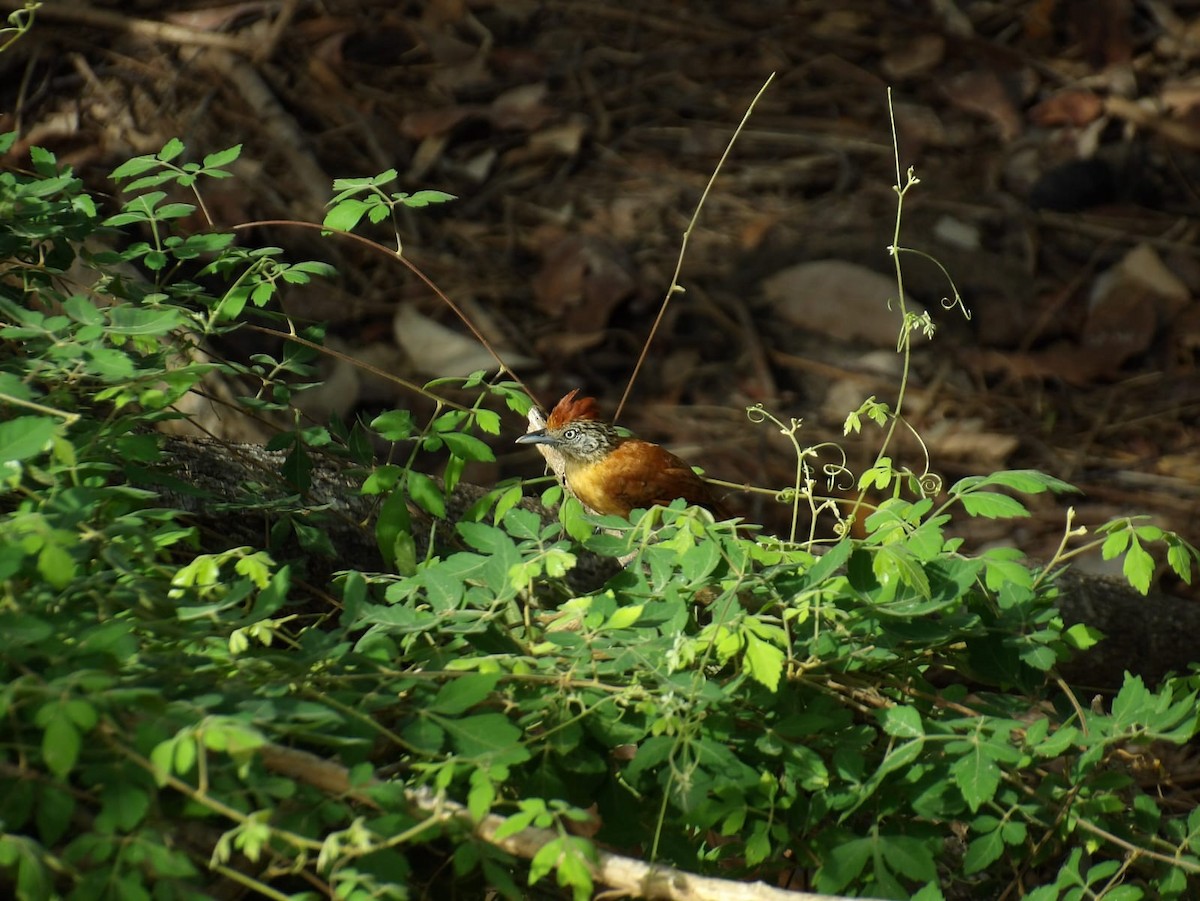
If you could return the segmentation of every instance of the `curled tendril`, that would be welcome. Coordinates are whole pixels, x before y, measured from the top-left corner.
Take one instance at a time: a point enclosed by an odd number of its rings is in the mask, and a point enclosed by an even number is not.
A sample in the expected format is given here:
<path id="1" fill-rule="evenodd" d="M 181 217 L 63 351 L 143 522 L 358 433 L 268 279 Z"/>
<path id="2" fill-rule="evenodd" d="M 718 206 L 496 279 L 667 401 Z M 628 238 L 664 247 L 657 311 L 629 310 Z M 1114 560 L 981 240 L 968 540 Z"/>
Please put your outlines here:
<path id="1" fill-rule="evenodd" d="M 966 320 L 970 321 L 972 317 L 972 312 L 965 304 L 961 296 L 956 290 L 953 298 L 943 296 L 940 301 L 942 307 L 948 311 L 958 308 L 961 309 L 963 315 Z"/>
<path id="2" fill-rule="evenodd" d="M 761 424 L 767 420 L 769 416 L 762 403 L 758 403 L 746 408 L 746 413 L 749 420 L 756 424 Z"/>
<path id="3" fill-rule="evenodd" d="M 943 484 L 943 480 L 940 474 L 930 472 L 926 472 L 917 479 L 924 497 L 935 496 L 941 492 Z"/>
<path id="4" fill-rule="evenodd" d="M 775 497 L 776 501 L 782 504 L 792 504 L 800 494 L 794 487 L 787 487 L 776 493 Z"/>
<path id="5" fill-rule="evenodd" d="M 826 479 L 827 491 L 849 491 L 854 488 L 855 482 L 853 474 L 844 463 L 827 463 L 822 466 L 822 471 Z M 848 477 L 847 482 L 840 481 L 838 477 Z"/>

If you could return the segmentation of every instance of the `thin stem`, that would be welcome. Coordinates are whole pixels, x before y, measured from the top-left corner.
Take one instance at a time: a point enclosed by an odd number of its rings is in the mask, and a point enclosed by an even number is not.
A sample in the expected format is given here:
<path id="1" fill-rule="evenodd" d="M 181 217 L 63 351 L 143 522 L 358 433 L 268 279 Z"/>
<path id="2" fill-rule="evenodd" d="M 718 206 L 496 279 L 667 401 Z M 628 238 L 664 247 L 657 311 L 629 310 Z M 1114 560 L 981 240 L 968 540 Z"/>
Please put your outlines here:
<path id="1" fill-rule="evenodd" d="M 684 290 L 679 284 L 679 280 L 690 237 L 697 223 L 702 209 L 716 179 L 750 117 L 756 105 L 773 80 L 775 74 L 771 73 L 748 106 L 741 121 L 735 130 L 702 193 L 682 238 L 679 252 L 673 276 L 659 311 L 628 381 L 613 418 L 613 422 L 617 421 L 628 399 L 673 295 Z"/>
<path id="2" fill-rule="evenodd" d="M 5 393 L 0 393 L 0 401 L 44 413 L 59 417 L 65 421 L 67 425 L 72 425 L 81 418 L 81 414 L 66 412 L 31 401 L 24 400 Z"/>

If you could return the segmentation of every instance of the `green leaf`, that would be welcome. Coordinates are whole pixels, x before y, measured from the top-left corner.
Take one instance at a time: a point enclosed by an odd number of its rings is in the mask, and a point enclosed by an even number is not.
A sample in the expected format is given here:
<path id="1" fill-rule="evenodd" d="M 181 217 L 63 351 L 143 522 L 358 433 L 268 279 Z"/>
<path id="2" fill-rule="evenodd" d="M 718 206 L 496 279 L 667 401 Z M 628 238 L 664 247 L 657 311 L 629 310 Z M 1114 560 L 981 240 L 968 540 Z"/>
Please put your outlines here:
<path id="1" fill-rule="evenodd" d="M 808 579 L 811 584 L 818 585 L 834 575 L 845 563 L 856 546 L 854 542 L 847 539 L 843 539 L 829 549 L 808 569 L 807 574 Z"/>
<path id="2" fill-rule="evenodd" d="M 1127 548 L 1132 537 L 1132 533 L 1123 529 L 1110 534 L 1104 541 L 1101 550 L 1102 559 L 1106 560 L 1110 560 L 1114 559 L 1123 553 Z"/>
<path id="3" fill-rule="evenodd" d="M 440 487 L 429 477 L 421 473 L 409 470 L 407 480 L 408 492 L 413 501 L 428 513 L 437 518 L 442 519 L 446 517 L 445 497 Z"/>
<path id="4" fill-rule="evenodd" d="M 158 167 L 160 162 L 152 156 L 147 155 L 133 158 L 123 163 L 110 173 L 109 178 L 118 181 L 122 179 L 134 176 Z"/>
<path id="5" fill-rule="evenodd" d="M 98 723 L 98 713 L 94 705 L 89 702 L 79 698 L 72 698 L 62 703 L 62 710 L 69 720 L 84 733 L 88 732 Z"/>
<path id="6" fill-rule="evenodd" d="M 1144 550 L 1137 538 L 1132 538 L 1131 542 L 1123 563 L 1123 573 L 1130 585 L 1144 595 L 1148 594 L 1155 566 L 1152 556 Z"/>
<path id="7" fill-rule="evenodd" d="M 30 458 L 48 449 L 55 435 L 59 421 L 49 416 L 21 416 L 0 424 L 0 462 L 18 461 Z"/>
<path id="8" fill-rule="evenodd" d="M 444 192 L 433 190 L 421 190 L 402 198 L 402 203 L 411 208 L 421 208 L 433 204 L 446 202 L 456 200 L 456 196 Z"/>
<path id="9" fill-rule="evenodd" d="M 937 878 L 937 870 L 932 851 L 927 843 L 915 837 L 889 834 L 880 836 L 880 851 L 891 868 L 904 877 L 916 881 L 929 881 Z"/>
<path id="10" fill-rule="evenodd" d="M 1030 515 L 1028 509 L 1020 502 L 1010 496 L 988 492 L 980 492 L 963 495 L 960 499 L 966 512 L 972 516 L 979 516 L 990 519 L 1026 517 Z"/>
<path id="11" fill-rule="evenodd" d="M 370 427 L 386 440 L 391 441 L 402 441 L 408 439 L 413 434 L 414 424 L 412 413 L 407 410 L 391 410 L 379 415 L 370 423 Z"/>
<path id="12" fill-rule="evenodd" d="M 492 557 L 502 557 L 509 561 L 517 558 L 516 546 L 510 537 L 502 530 L 488 524 L 466 521 L 461 521 L 456 525 L 456 530 L 472 548 Z"/>
<path id="13" fill-rule="evenodd" d="M 475 411 L 476 421 L 481 431 L 494 435 L 499 435 L 501 430 L 501 422 L 499 414 L 490 410 L 480 409 Z"/>
<path id="14" fill-rule="evenodd" d="M 832 847 L 825 849 L 817 877 L 817 887 L 819 891 L 829 893 L 838 893 L 859 876 L 875 852 L 874 841 L 868 838 L 854 838 L 838 842 Z"/>
<path id="15" fill-rule="evenodd" d="M 105 786 L 101 793 L 102 810 L 97 825 L 104 831 L 114 828 L 126 832 L 132 831 L 143 819 L 150 809 L 150 798 L 147 792 L 129 783 L 117 782 Z"/>
<path id="16" fill-rule="evenodd" d="M 445 731 L 430 717 L 419 717 L 403 729 L 404 740 L 427 754 L 435 754 L 441 751 L 445 741 Z"/>
<path id="17" fill-rule="evenodd" d="M 500 673 L 472 673 L 452 680 L 443 685 L 427 708 L 445 715 L 455 715 L 460 714 L 480 703 L 491 694 L 500 678 Z"/>
<path id="18" fill-rule="evenodd" d="M 517 484 L 507 489 L 499 498 L 496 502 L 495 508 L 493 512 L 493 522 L 500 525 L 508 511 L 514 508 L 519 503 L 523 496 L 521 485 Z"/>
<path id="19" fill-rule="evenodd" d="M 324 227 L 348 232 L 354 229 L 368 209 L 368 204 L 360 200 L 354 198 L 343 200 L 332 207 L 326 215 L 322 223 Z"/>
<path id="20" fill-rule="evenodd" d="M 376 522 L 375 532 L 377 545 L 385 561 L 401 575 L 411 575 L 415 570 L 415 543 L 411 530 L 411 519 L 408 508 L 408 497 L 403 491 L 393 490 L 381 507 Z"/>
<path id="21" fill-rule="evenodd" d="M 559 511 L 560 520 L 566 533 L 576 541 L 582 543 L 592 536 L 595 531 L 595 525 L 587 516 L 581 503 L 573 495 L 564 499 Z"/>
<path id="22" fill-rule="evenodd" d="M 236 144 L 230 148 L 210 154 L 204 157 L 203 161 L 203 165 L 205 169 L 223 167 L 239 158 L 243 144 Z"/>
<path id="23" fill-rule="evenodd" d="M 163 162 L 169 162 L 184 152 L 185 146 L 182 141 L 177 138 L 171 138 L 163 147 L 157 155 L 157 159 Z"/>
<path id="24" fill-rule="evenodd" d="M 385 464 L 378 467 L 367 476 L 363 483 L 361 490 L 362 495 L 375 495 L 385 493 L 392 490 L 406 470 L 399 466 L 391 464 Z"/>
<path id="25" fill-rule="evenodd" d="M 48 541 L 42 548 L 38 555 L 37 565 L 39 574 L 54 588 L 63 589 L 74 581 L 77 570 L 76 562 L 69 552 L 56 542 Z"/>
<path id="26" fill-rule="evenodd" d="M 915 893 L 911 895 L 910 901 L 945 901 L 945 897 L 939 886 L 935 881 L 927 884 Z"/>
<path id="27" fill-rule="evenodd" d="M 490 447 L 482 441 L 474 436 L 458 432 L 442 432 L 437 434 L 454 455 L 464 460 L 478 462 L 495 462 L 495 457 Z"/>
<path id="28" fill-rule="evenodd" d="M 995 761 L 986 753 L 983 745 L 978 741 L 971 744 L 969 751 L 951 766 L 952 776 L 972 812 L 976 812 L 980 806 L 991 800 L 998 789 L 1001 775 L 1000 770 Z"/>
<path id="29" fill-rule="evenodd" d="M 47 768 L 58 777 L 62 778 L 68 775 L 75 765 L 81 748 L 81 734 L 77 728 L 64 713 L 60 712 L 48 722 L 43 733 L 42 754 Z"/>
<path id="30" fill-rule="evenodd" d="M 871 778 L 873 783 L 878 784 L 888 774 L 896 770 L 911 764 L 919 757 L 924 746 L 924 739 L 915 739 L 895 746 L 884 758 Z"/>
<path id="31" fill-rule="evenodd" d="M 784 652 L 774 645 L 762 640 L 750 632 L 744 632 L 745 646 L 743 663 L 749 675 L 772 692 L 777 690 L 782 674 L 785 658 Z"/>
<path id="32" fill-rule="evenodd" d="M 1172 536 L 1168 541 L 1167 560 L 1173 571 L 1177 575 L 1187 584 L 1191 584 L 1192 561 L 1195 554 L 1195 549 L 1190 547 L 1187 543 Z"/>
<path id="33" fill-rule="evenodd" d="M 914 707 L 902 706 L 883 709 L 878 715 L 884 730 L 887 734 L 906 739 L 921 738 L 925 736 L 925 731 L 920 713 Z"/>
<path id="34" fill-rule="evenodd" d="M 191 214 L 195 209 L 195 205 L 184 203 L 170 203 L 160 206 L 157 210 L 157 214 L 159 218 L 164 220 L 169 219 L 183 218 Z"/>
<path id="35" fill-rule="evenodd" d="M 1145 717 L 1152 709 L 1150 702 L 1151 695 L 1142 678 L 1126 672 L 1122 687 L 1112 702 L 1111 711 L 1116 726 L 1120 728 L 1128 728 L 1138 723 L 1145 722 Z"/>
<path id="36" fill-rule="evenodd" d="M 496 797 L 496 789 L 495 784 L 487 775 L 485 770 L 477 769 L 472 773 L 470 782 L 471 786 L 467 801 L 467 808 L 473 819 L 478 823 L 490 811 Z"/>
<path id="37" fill-rule="evenodd" d="M 964 874 L 969 875 L 982 871 L 1000 858 L 1004 849 L 1004 843 L 1000 830 L 997 828 L 972 840 L 968 845 L 963 861 Z"/>
<path id="38" fill-rule="evenodd" d="M 617 630 L 629 628 L 640 619 L 645 609 L 644 604 L 619 607 L 608 619 L 603 626 L 603 630 Z"/>
<path id="39" fill-rule="evenodd" d="M 493 765 L 500 764 L 511 765 L 527 761 L 531 755 L 521 742 L 524 733 L 501 713 L 487 713 L 460 719 L 441 719 L 440 724 L 445 730 L 458 753 L 470 758 L 484 758 Z"/>
<path id="40" fill-rule="evenodd" d="M 771 852 L 771 847 L 769 831 L 769 824 L 764 821 L 760 821 L 755 824 L 750 836 L 747 840 L 745 846 L 746 863 L 752 866 L 757 866 L 767 859 Z"/>
<path id="41" fill-rule="evenodd" d="M 529 874 L 529 884 L 533 885 L 554 870 L 562 854 L 562 847 L 565 841 L 565 837 L 559 837 L 548 842 L 535 853 L 531 860 Z"/>
<path id="42" fill-rule="evenodd" d="M 1079 650 L 1086 650 L 1094 646 L 1104 638 L 1104 633 L 1097 629 L 1082 623 L 1078 623 L 1068 628 L 1062 635 L 1063 639 L 1067 645 Z"/>
<path id="43" fill-rule="evenodd" d="M 991 486 L 1001 486 L 1026 494 L 1039 494 L 1048 490 L 1058 493 L 1077 493 L 1078 489 L 1068 483 L 1035 470 L 1012 470 L 996 472 L 986 476 L 971 476 L 960 480 L 948 491 L 953 496 Z"/>

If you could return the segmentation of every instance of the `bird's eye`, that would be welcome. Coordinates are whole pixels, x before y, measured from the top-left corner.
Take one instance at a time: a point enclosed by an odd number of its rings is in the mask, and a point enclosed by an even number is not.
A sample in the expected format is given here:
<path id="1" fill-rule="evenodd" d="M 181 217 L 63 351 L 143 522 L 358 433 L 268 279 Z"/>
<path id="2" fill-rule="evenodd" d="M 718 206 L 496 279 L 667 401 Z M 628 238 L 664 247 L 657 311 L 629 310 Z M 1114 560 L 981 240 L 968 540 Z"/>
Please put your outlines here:
<path id="1" fill-rule="evenodd" d="M 563 431 L 563 438 L 568 441 L 572 441 L 578 438 L 580 433 L 577 428 L 571 427 Z"/>

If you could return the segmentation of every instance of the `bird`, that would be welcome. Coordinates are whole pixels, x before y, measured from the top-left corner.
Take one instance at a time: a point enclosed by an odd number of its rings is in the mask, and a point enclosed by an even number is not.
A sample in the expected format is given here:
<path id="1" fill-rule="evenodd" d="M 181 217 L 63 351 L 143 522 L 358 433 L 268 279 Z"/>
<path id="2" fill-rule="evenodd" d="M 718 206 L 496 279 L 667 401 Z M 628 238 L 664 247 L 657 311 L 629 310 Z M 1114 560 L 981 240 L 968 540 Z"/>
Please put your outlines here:
<path id="1" fill-rule="evenodd" d="M 718 519 L 726 518 L 724 510 L 707 483 L 683 460 L 659 445 L 633 437 L 621 436 L 612 424 L 601 419 L 597 401 L 590 397 L 578 397 L 579 389 L 573 389 L 559 401 L 546 419 L 544 428 L 537 428 L 516 439 L 516 443 L 541 445 L 558 451 L 563 463 L 561 476 L 569 489 L 583 505 L 598 514 L 628 517 L 633 509 L 665 505 L 678 498 L 707 509 Z"/>

